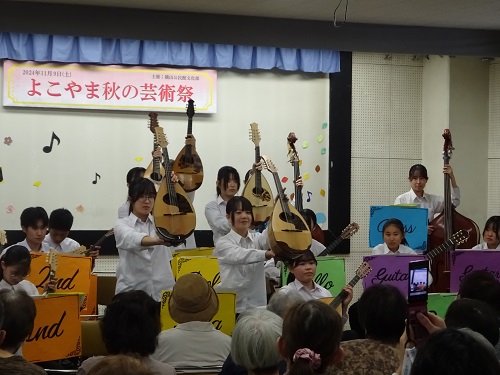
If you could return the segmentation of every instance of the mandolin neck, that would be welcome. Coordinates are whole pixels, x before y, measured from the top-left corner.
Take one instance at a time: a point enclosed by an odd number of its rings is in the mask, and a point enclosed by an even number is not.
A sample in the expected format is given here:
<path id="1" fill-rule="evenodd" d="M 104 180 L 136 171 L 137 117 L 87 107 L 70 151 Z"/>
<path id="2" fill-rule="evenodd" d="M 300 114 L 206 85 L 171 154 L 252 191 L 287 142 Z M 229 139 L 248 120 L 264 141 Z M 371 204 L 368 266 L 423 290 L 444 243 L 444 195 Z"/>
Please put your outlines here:
<path id="1" fill-rule="evenodd" d="M 303 210 L 303 205 L 302 186 L 295 185 L 295 207 L 299 212 Z M 294 181 L 296 181 L 300 176 L 300 172 L 299 163 L 298 159 L 293 162 L 294 168 Z"/>
<path id="2" fill-rule="evenodd" d="M 192 117 L 188 117 L 188 121 L 187 134 L 188 135 L 192 134 Z M 186 145 L 185 151 L 186 149 L 185 155 L 187 156 L 191 156 L 192 152 L 192 145 Z"/>
<path id="3" fill-rule="evenodd" d="M 262 185 L 261 175 L 262 177 L 262 173 L 261 171 L 257 169 L 255 172 L 255 186 L 258 192 L 259 190 L 260 192 Z M 260 150 L 260 146 L 255 146 L 255 163 L 259 163 L 261 160 Z"/>
<path id="4" fill-rule="evenodd" d="M 153 157 L 153 171 L 156 175 L 160 175 L 160 173 L 161 157 Z M 158 146 L 156 134 L 154 134 L 154 145 L 153 149 L 155 152 Z"/>
<path id="5" fill-rule="evenodd" d="M 277 172 L 272 172 L 272 173 L 278 193 L 279 199 L 282 209 L 282 210 L 287 216 L 288 217 L 291 213 L 289 209 L 281 183 L 279 176 Z"/>

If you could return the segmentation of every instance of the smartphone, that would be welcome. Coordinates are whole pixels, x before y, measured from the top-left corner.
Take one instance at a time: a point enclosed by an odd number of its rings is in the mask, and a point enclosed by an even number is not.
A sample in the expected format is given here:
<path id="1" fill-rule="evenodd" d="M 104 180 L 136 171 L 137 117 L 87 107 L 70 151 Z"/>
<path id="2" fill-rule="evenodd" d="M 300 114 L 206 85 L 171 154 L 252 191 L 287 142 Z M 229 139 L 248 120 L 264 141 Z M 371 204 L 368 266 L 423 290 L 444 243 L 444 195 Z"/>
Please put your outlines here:
<path id="1" fill-rule="evenodd" d="M 427 330 L 421 325 L 416 316 L 418 312 L 426 315 L 427 311 L 428 289 L 428 282 L 429 264 L 428 260 L 423 260 L 421 261 L 413 261 L 409 263 L 408 282 L 408 322 L 407 327 L 411 328 L 407 332 L 408 338 L 412 340 L 417 348 L 421 346 L 429 334 Z"/>

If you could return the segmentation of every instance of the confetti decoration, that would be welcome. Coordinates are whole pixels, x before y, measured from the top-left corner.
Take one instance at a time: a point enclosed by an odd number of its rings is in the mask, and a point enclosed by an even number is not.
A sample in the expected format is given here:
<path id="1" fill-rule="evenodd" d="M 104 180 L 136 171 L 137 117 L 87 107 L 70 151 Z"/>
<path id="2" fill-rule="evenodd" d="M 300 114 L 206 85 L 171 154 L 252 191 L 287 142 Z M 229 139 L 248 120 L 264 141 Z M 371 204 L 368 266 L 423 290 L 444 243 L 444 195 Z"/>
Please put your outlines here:
<path id="1" fill-rule="evenodd" d="M 293 192 L 290 196 L 290 200 L 293 201 L 295 197 L 295 195 Z"/>
<path id="2" fill-rule="evenodd" d="M 321 151 L 321 155 L 325 155 L 326 153 L 326 148 L 322 148 Z"/>
<path id="3" fill-rule="evenodd" d="M 299 160 L 299 166 L 302 166 L 302 160 Z"/>
<path id="4" fill-rule="evenodd" d="M 5 209 L 6 213 L 11 214 L 13 213 L 15 209 L 13 205 L 11 204 L 10 204 L 6 206 Z"/>
<path id="5" fill-rule="evenodd" d="M 85 209 L 84 209 L 83 205 L 79 205 L 75 208 L 77 212 L 82 213 L 83 213 Z"/>
<path id="6" fill-rule="evenodd" d="M 327 124 L 326 122 L 322 124 L 322 129 L 326 129 L 328 125 Z"/>
<path id="7" fill-rule="evenodd" d="M 319 135 L 317 138 L 318 143 L 320 143 L 324 140 L 323 135 Z"/>
<path id="8" fill-rule="evenodd" d="M 319 173 L 321 169 L 319 165 L 316 165 L 315 170 L 318 174 Z"/>
<path id="9" fill-rule="evenodd" d="M 140 156 L 138 156 L 134 159 L 138 162 L 140 162 L 144 159 Z"/>
<path id="10" fill-rule="evenodd" d="M 5 137 L 4 140 L 4 144 L 7 144 L 5 145 L 10 146 L 13 142 L 12 138 L 9 136 L 10 137 Z"/>
<path id="11" fill-rule="evenodd" d="M 324 197 L 325 197 L 326 193 L 327 192 L 323 189 L 320 190 L 320 195 Z"/>
<path id="12" fill-rule="evenodd" d="M 310 176 L 309 177 L 309 173 L 305 173 L 303 177 L 304 182 L 305 181 L 308 180 Z"/>
<path id="13" fill-rule="evenodd" d="M 302 145 L 302 148 L 305 149 L 309 147 L 309 145 L 308 141 L 304 141 Z"/>
<path id="14" fill-rule="evenodd" d="M 326 217 L 324 213 L 320 212 L 316 214 L 317 223 L 320 224 L 322 224 L 326 222 Z"/>
<path id="15" fill-rule="evenodd" d="M 288 177 L 283 177 L 281 180 L 282 183 L 286 183 L 288 181 Z"/>
<path id="16" fill-rule="evenodd" d="M 33 186 L 38 187 L 43 183 L 40 181 L 35 181 L 33 184 Z"/>

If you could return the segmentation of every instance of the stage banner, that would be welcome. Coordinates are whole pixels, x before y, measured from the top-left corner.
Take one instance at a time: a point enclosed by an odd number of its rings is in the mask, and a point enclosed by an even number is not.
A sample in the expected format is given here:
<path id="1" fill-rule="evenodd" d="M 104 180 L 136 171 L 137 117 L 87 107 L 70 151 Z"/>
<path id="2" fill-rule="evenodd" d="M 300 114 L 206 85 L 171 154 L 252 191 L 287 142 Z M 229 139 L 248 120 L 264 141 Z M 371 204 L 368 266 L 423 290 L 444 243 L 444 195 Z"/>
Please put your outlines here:
<path id="1" fill-rule="evenodd" d="M 314 278 L 314 281 L 321 286 L 330 291 L 334 298 L 342 289 L 346 284 L 345 262 L 344 258 L 324 257 L 317 257 L 317 265 L 316 274 Z M 285 286 L 289 273 L 289 269 L 282 264 L 281 272 L 282 282 Z"/>
<path id="2" fill-rule="evenodd" d="M 211 286 L 214 287 L 220 283 L 220 271 L 219 273 L 217 258 L 209 256 L 175 256 L 171 263 L 174 276 L 176 280 L 181 276 L 190 273 L 197 273 L 204 277 Z"/>
<path id="3" fill-rule="evenodd" d="M 408 291 L 408 278 L 409 262 L 419 260 L 425 260 L 426 258 L 422 255 L 378 255 L 374 256 L 367 256 L 362 259 L 369 263 L 373 270 L 363 279 L 363 288 L 365 289 L 373 285 L 386 284 L 392 285 L 398 288 L 405 297 L 407 297 Z"/>
<path id="4" fill-rule="evenodd" d="M 428 296 L 428 311 L 437 315 L 444 319 L 447 310 L 449 306 L 456 298 L 457 294 L 455 293 L 430 293 Z"/>
<path id="5" fill-rule="evenodd" d="M 77 64 L 39 63 L 31 61 L 21 62 L 6 60 L 4 63 L 3 106 L 66 108 L 168 112 L 186 112 L 186 103 L 191 99 L 195 101 L 196 113 L 217 113 L 217 70 L 176 69 L 159 67 Z"/>
<path id="6" fill-rule="evenodd" d="M 235 324 L 236 308 L 236 293 L 230 292 L 216 292 L 219 300 L 219 310 L 211 321 L 215 328 L 228 335 L 231 336 Z M 174 328 L 177 324 L 170 316 L 168 308 L 168 302 L 172 292 L 170 291 L 162 291 L 161 310 L 161 316 L 162 330 Z"/>
<path id="7" fill-rule="evenodd" d="M 90 274 L 90 283 L 89 294 L 85 295 L 84 299 L 82 303 L 80 315 L 94 315 L 96 316 L 90 317 L 81 317 L 81 320 L 97 320 L 98 309 L 97 302 L 97 274 Z"/>
<path id="8" fill-rule="evenodd" d="M 79 356 L 81 353 L 81 325 L 79 317 L 79 299 L 78 295 L 65 295 L 67 296 L 47 297 L 37 297 L 34 299 L 37 312 L 35 320 L 34 329 L 27 339 L 25 344 L 22 349 L 23 357 L 31 362 L 49 361 L 62 359 Z"/>
<path id="9" fill-rule="evenodd" d="M 423 251 L 427 249 L 428 211 L 426 208 L 418 208 L 411 206 L 370 206 L 369 234 L 369 246 L 373 248 L 379 244 L 383 243 L 383 235 L 382 231 L 385 223 L 388 219 L 395 218 L 401 220 L 404 226 L 407 240 L 410 248 L 416 251 Z"/>
<path id="10" fill-rule="evenodd" d="M 458 292 L 462 279 L 468 274 L 473 271 L 480 270 L 486 271 L 492 274 L 500 282 L 500 251 L 492 250 L 456 250 L 451 253 L 450 284 L 450 292 Z"/>
<path id="11" fill-rule="evenodd" d="M 57 263 L 56 278 L 58 279 L 56 292 L 81 292 L 88 296 L 90 288 L 90 281 L 92 258 L 88 257 L 78 257 L 62 254 L 57 254 Z M 50 267 L 47 261 L 47 257 L 48 253 L 35 252 L 31 252 L 31 269 L 30 273 L 26 279 L 33 283 L 37 287 L 40 294 L 43 294 L 43 286 L 47 284 L 49 280 Z"/>

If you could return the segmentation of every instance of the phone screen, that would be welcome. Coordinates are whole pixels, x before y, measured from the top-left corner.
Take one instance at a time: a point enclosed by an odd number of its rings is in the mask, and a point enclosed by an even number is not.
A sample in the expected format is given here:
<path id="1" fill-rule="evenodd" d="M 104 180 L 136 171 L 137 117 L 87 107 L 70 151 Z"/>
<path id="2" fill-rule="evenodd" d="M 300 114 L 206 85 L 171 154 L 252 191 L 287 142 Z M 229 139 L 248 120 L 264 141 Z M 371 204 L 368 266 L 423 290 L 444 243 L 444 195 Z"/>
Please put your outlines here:
<path id="1" fill-rule="evenodd" d="M 428 261 L 426 260 L 424 261 L 420 261 L 410 262 L 409 268 L 408 287 L 408 302 L 427 300 L 428 292 Z"/>

